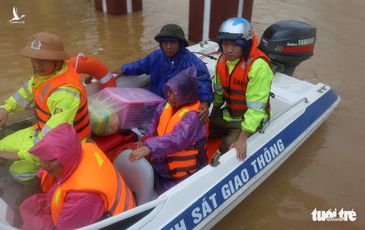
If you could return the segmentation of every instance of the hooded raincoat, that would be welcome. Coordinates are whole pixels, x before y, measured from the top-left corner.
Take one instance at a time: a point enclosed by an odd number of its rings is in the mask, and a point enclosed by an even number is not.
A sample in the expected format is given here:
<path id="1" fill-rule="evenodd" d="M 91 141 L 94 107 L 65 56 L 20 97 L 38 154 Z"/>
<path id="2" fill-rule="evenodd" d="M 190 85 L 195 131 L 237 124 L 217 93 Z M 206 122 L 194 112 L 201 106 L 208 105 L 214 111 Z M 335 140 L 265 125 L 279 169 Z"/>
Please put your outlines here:
<path id="1" fill-rule="evenodd" d="M 51 203 L 54 192 L 58 185 L 69 178 L 80 162 L 82 154 L 82 147 L 78 137 L 71 125 L 66 124 L 62 124 L 56 128 L 52 130 L 37 144 L 29 151 L 42 159 L 47 158 L 47 160 L 56 159 L 63 166 L 63 173 L 57 177 L 57 183 L 54 184 L 47 193 L 38 193 L 26 199 L 20 206 L 20 210 L 23 220 L 23 229 L 51 229 L 55 227 L 58 229 L 72 229 L 96 222 L 104 213 L 104 204 L 102 199 L 99 194 L 88 192 L 68 192 L 65 198 L 63 208 L 59 216 L 56 227 L 53 223 L 51 213 Z"/>
<path id="2" fill-rule="evenodd" d="M 174 57 L 170 58 L 166 56 L 162 49 L 157 50 L 147 56 L 129 64 L 124 64 L 122 67 L 122 71 L 123 75 L 136 75 L 145 74 L 150 75 L 150 83 L 149 90 L 154 93 L 164 98 L 163 88 L 167 81 L 174 76 L 183 70 L 192 66 L 195 65 L 197 71 L 198 89 L 198 99 L 203 102 L 211 103 L 213 100 L 212 85 L 209 72 L 206 66 L 199 58 L 183 46 Z"/>
<path id="3" fill-rule="evenodd" d="M 207 131 L 204 123 L 199 122 L 199 113 L 195 111 L 186 112 L 179 122 L 175 127 L 173 131 L 162 136 L 158 136 L 157 132 L 157 128 L 159 124 L 159 120 L 167 101 L 165 101 L 158 106 L 151 122 L 143 139 L 145 140 L 145 144 L 151 151 L 150 155 L 153 159 L 152 165 L 155 172 L 155 189 L 158 193 L 162 193 L 182 180 L 170 179 L 170 175 L 164 158 L 169 154 L 176 153 L 184 150 L 194 142 L 204 139 L 206 136 Z M 170 88 L 174 94 L 177 100 L 177 103 L 180 108 L 197 102 L 198 96 L 198 86 L 195 78 L 196 74 L 196 70 L 195 67 L 190 67 L 169 80 L 164 87 L 164 92 L 167 98 L 167 92 Z M 199 160 L 200 167 L 204 166 L 207 162 L 206 155 L 201 153 Z"/>

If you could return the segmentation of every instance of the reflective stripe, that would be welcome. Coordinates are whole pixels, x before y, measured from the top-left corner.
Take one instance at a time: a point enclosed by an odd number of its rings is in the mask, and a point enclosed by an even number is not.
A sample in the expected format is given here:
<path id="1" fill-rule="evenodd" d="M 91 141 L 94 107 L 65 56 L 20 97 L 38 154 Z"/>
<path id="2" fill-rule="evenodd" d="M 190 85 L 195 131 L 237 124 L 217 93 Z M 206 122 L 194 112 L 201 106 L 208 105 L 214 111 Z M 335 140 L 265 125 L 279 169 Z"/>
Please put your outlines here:
<path id="1" fill-rule="evenodd" d="M 30 92 L 29 89 L 29 82 L 27 82 L 23 84 L 21 88 L 23 88 L 23 89 L 27 94 L 28 92 L 28 96 L 32 96 L 31 90 Z"/>
<path id="2" fill-rule="evenodd" d="M 245 69 L 246 65 L 246 64 L 245 60 L 243 63 L 242 61 L 241 68 L 244 69 Z M 232 72 L 233 72 L 233 71 L 232 70 Z"/>
<path id="3" fill-rule="evenodd" d="M 253 109 L 265 109 L 267 104 L 268 103 L 258 102 L 247 102 L 247 107 Z"/>
<path id="4" fill-rule="evenodd" d="M 45 96 L 50 89 L 51 89 L 51 86 L 48 84 L 46 84 L 41 93 L 42 97 L 46 97 Z"/>
<path id="5" fill-rule="evenodd" d="M 157 132 L 158 136 L 162 136 L 166 134 L 171 133 L 177 125 L 178 125 L 182 118 L 186 113 L 191 111 L 198 112 L 199 107 L 201 102 L 197 101 L 197 102 L 191 105 L 185 106 L 181 108 L 177 111 L 173 113 L 172 109 L 168 103 L 166 103 L 165 108 L 160 115 L 159 123 L 157 127 Z M 198 161 L 198 151 L 194 150 L 190 151 L 184 150 L 173 153 L 165 155 L 165 163 L 167 168 L 170 169 L 169 172 L 174 172 L 173 169 L 178 168 L 195 167 L 199 166 Z M 185 173 L 183 169 L 182 172 L 176 173 L 170 173 L 170 178 L 181 178 L 185 176 L 191 172 L 186 172 Z"/>
<path id="6" fill-rule="evenodd" d="M 26 180 L 33 179 L 36 175 L 38 173 L 16 173 L 9 171 L 10 175 L 16 179 L 20 181 L 24 181 Z"/>
<path id="7" fill-rule="evenodd" d="M 61 189 L 58 187 L 55 192 L 54 195 L 54 199 L 56 204 L 58 205 L 60 198 L 61 193 Z"/>
<path id="8" fill-rule="evenodd" d="M 187 112 L 191 111 L 190 110 L 186 108 L 184 108 L 181 112 L 180 111 L 178 115 L 181 117 Z"/>
<path id="9" fill-rule="evenodd" d="M 34 145 L 38 143 L 40 141 L 39 136 L 35 136 L 33 141 Z"/>
<path id="10" fill-rule="evenodd" d="M 109 71 L 105 76 L 100 79 L 99 80 L 100 83 L 103 84 L 108 83 L 106 82 L 110 81 L 110 78 L 111 80 L 113 76 L 111 72 Z"/>
<path id="11" fill-rule="evenodd" d="M 251 56 L 250 58 L 248 58 L 247 62 L 243 62 L 241 65 L 241 68 L 244 69 L 245 69 L 246 65 L 251 63 L 253 59 Z"/>
<path id="12" fill-rule="evenodd" d="M 62 91 L 70 94 L 79 99 L 81 98 L 80 94 L 76 92 L 69 89 L 63 88 L 57 88 L 51 93 L 58 92 L 62 92 Z"/>
<path id="13" fill-rule="evenodd" d="M 24 99 L 18 91 L 16 92 L 12 95 L 14 99 L 15 99 L 17 103 L 24 107 L 25 107 L 30 103 Z"/>
<path id="14" fill-rule="evenodd" d="M 44 125 L 41 131 L 42 134 L 45 135 L 50 131 L 51 131 L 51 128 L 49 126 L 45 125 Z"/>
<path id="15" fill-rule="evenodd" d="M 39 129 L 42 129 L 45 123 L 49 120 L 51 115 L 55 111 L 49 111 L 49 107 L 46 103 L 48 98 L 53 92 L 62 91 L 66 92 L 70 96 L 72 95 L 75 99 L 79 98 L 80 102 L 79 103 L 78 110 L 73 120 L 76 121 L 83 117 L 84 120 L 77 125 L 75 130 L 84 130 L 81 132 L 78 131 L 78 136 L 82 139 L 89 136 L 91 132 L 91 128 L 89 124 L 82 128 L 89 120 L 89 116 L 84 115 L 88 113 L 87 98 L 85 88 L 82 84 L 81 80 L 78 74 L 73 70 L 73 66 L 67 62 L 67 71 L 61 74 L 46 80 L 45 82 L 39 85 L 39 87 L 33 87 L 34 95 L 35 95 L 34 99 L 36 104 L 36 111 L 37 117 L 43 120 L 38 119 L 38 123 Z M 83 107 L 81 111 L 79 107 Z"/>

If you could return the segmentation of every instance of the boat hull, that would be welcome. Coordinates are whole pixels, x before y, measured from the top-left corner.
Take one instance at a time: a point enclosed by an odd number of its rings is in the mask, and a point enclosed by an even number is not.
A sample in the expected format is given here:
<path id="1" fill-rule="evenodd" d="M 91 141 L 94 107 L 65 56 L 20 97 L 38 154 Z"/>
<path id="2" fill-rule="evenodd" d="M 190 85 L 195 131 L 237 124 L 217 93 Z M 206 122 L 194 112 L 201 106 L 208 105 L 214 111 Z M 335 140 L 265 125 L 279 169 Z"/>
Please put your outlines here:
<path id="1" fill-rule="evenodd" d="M 324 122 L 340 101 L 340 97 L 328 86 L 320 83 L 316 85 L 281 74 L 275 74 L 272 90 L 276 95 L 272 102 L 274 112 L 270 123 L 261 131 L 249 137 L 248 142 L 248 156 L 243 162 L 237 161 L 235 149 L 230 150 L 221 157 L 218 167 L 207 166 L 162 195 L 155 200 L 153 206 L 139 207 L 143 211 L 149 210 L 148 214 L 129 227 L 133 229 L 192 229 L 211 228 L 252 192 L 293 154 L 298 147 Z M 89 228 L 98 228 L 119 223 L 121 227 L 126 227 L 123 223 L 123 214 L 98 223 Z"/>

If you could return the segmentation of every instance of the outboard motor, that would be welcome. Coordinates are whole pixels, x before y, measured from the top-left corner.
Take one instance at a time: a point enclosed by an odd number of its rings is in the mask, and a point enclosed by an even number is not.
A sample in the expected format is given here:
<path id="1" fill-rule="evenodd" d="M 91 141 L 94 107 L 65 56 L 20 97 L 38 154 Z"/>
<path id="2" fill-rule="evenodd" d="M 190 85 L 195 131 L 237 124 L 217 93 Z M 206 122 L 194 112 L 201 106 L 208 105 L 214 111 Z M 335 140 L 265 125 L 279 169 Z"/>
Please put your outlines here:
<path id="1" fill-rule="evenodd" d="M 313 54 L 316 37 L 316 28 L 313 26 L 303 22 L 292 20 L 287 20 L 285 21 L 280 21 L 267 28 L 264 32 L 259 45 L 260 50 L 267 54 L 273 64 L 274 72 L 281 72 L 288 75 L 292 75 L 296 67 L 302 62 L 310 58 Z"/>

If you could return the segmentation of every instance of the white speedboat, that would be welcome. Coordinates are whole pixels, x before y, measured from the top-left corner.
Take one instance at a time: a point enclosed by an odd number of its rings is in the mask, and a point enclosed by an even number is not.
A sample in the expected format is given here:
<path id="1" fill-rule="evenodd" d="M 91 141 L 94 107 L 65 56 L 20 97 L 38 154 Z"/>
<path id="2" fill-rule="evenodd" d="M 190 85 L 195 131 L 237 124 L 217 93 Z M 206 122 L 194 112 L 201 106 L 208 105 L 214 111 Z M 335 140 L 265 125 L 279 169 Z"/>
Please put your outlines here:
<path id="1" fill-rule="evenodd" d="M 133 165 L 121 154 L 115 161 L 116 166 L 122 168 L 129 167 L 127 173 L 121 172 L 136 194 L 138 206 L 123 213 L 84 227 L 84 229 L 98 229 L 110 227 L 118 229 L 179 229 L 208 228 L 213 226 L 252 192 L 282 164 L 327 118 L 340 101 L 340 97 L 327 85 L 323 83 L 314 84 L 288 76 L 294 71 L 295 66 L 312 55 L 315 39 L 315 29 L 309 25 L 294 21 L 287 21 L 277 23 L 267 29 L 264 34 L 260 46 L 272 59 L 274 63 L 283 72 L 276 72 L 273 80 L 271 92 L 276 96 L 271 98 L 272 115 L 270 121 L 258 132 L 248 138 L 248 151 L 247 158 L 243 161 L 237 161 L 235 149 L 230 150 L 222 155 L 217 166 L 208 165 L 174 187 L 159 196 L 154 195 L 152 189 L 153 173 L 150 166 L 144 159 Z M 214 73 L 216 60 L 219 55 L 218 44 L 208 41 L 188 47 L 191 51 L 196 53 L 207 65 L 210 73 Z M 0 199 L 0 229 L 11 228 L 6 202 Z M 276 38 L 276 32 L 281 32 Z M 130 170 L 135 170 L 132 174 Z M 286 57 L 289 61 L 285 61 Z"/>

